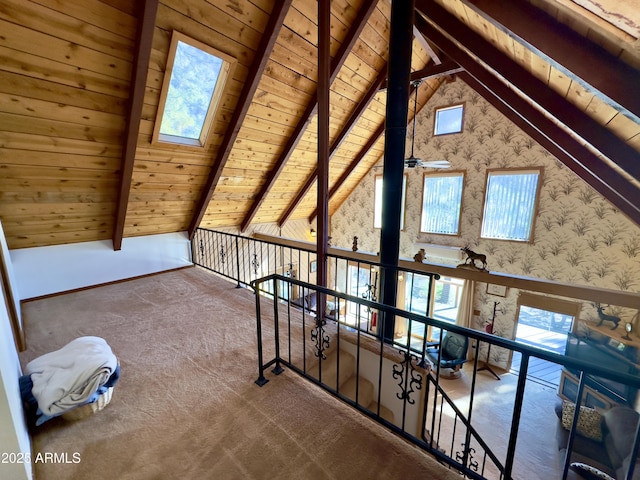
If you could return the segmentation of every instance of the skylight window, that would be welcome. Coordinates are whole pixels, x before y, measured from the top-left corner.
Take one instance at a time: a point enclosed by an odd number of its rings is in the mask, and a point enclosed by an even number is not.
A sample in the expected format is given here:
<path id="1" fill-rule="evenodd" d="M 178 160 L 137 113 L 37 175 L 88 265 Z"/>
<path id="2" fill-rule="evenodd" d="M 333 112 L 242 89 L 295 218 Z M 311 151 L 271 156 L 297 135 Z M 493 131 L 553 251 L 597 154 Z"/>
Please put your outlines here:
<path id="1" fill-rule="evenodd" d="M 203 147 L 205 143 L 226 79 L 235 60 L 227 55 L 174 31 L 169 52 L 169 58 L 162 89 L 159 108 L 153 137 L 154 141 Z"/>
<path id="2" fill-rule="evenodd" d="M 464 106 L 461 104 L 448 107 L 436 108 L 434 128 L 434 135 L 443 135 L 447 134 L 458 133 L 462 131 Z"/>

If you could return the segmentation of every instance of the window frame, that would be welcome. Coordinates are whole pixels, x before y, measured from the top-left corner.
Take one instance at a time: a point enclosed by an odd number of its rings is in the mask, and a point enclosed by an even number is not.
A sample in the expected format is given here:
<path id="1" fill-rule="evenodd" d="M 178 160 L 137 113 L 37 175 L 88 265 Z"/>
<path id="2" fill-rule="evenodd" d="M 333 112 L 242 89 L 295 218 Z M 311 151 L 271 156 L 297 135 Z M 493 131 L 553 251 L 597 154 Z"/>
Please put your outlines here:
<path id="1" fill-rule="evenodd" d="M 453 135 L 463 133 L 464 129 L 464 120 L 466 108 L 465 102 L 461 102 L 459 103 L 453 104 L 445 106 L 436 107 L 434 110 L 434 119 L 433 136 Z M 451 110 L 456 108 L 461 108 L 462 110 L 460 121 L 460 129 L 456 131 L 451 131 L 440 133 L 438 133 L 438 113 L 442 111 Z"/>
<path id="2" fill-rule="evenodd" d="M 403 174 L 402 202 L 401 220 L 400 231 L 405 231 L 406 225 L 406 203 L 408 183 L 408 175 L 405 171 Z M 376 226 L 377 212 L 377 200 L 377 179 L 380 178 L 382 184 L 383 174 L 374 174 L 374 190 L 373 229 L 381 229 L 382 215 L 382 198 L 380 201 L 380 226 Z M 382 196 L 382 187 L 379 192 Z"/>
<path id="3" fill-rule="evenodd" d="M 230 77 L 237 60 L 231 56 L 180 32 L 174 30 L 171 37 L 171 41 L 167 57 L 167 63 L 162 84 L 151 143 L 157 145 L 190 147 L 202 150 L 206 147 L 209 136 L 221 99 L 225 92 Z M 173 74 L 176 54 L 179 41 L 221 59 L 222 63 L 203 123 L 199 138 L 195 139 L 159 133 L 163 121 L 169 88 Z"/>
<path id="4" fill-rule="evenodd" d="M 484 193 L 482 208 L 482 215 L 480 223 L 480 227 L 479 238 L 487 240 L 506 241 L 521 243 L 534 243 L 536 222 L 538 214 L 541 190 L 544 176 L 544 167 L 516 167 L 514 168 L 495 168 L 486 170 Z M 531 217 L 531 222 L 529 228 L 529 234 L 527 239 L 498 238 L 490 236 L 483 236 L 483 227 L 485 222 L 486 216 L 487 199 L 489 192 L 489 183 L 491 174 L 507 175 L 511 174 L 513 175 L 531 173 L 538 172 L 538 179 L 535 192 L 535 198 L 533 202 L 533 207 Z"/>
<path id="5" fill-rule="evenodd" d="M 465 170 L 449 170 L 441 172 L 426 172 L 423 174 L 422 189 L 422 194 L 421 209 L 419 231 L 421 233 L 426 233 L 432 235 L 445 235 L 450 237 L 457 236 L 461 236 L 462 213 L 463 209 L 466 174 Z M 423 219 L 425 203 L 426 181 L 428 177 L 452 177 L 455 176 L 462 176 L 462 188 L 460 194 L 460 201 L 458 205 L 458 218 L 457 233 L 450 233 L 432 232 L 423 230 Z"/>

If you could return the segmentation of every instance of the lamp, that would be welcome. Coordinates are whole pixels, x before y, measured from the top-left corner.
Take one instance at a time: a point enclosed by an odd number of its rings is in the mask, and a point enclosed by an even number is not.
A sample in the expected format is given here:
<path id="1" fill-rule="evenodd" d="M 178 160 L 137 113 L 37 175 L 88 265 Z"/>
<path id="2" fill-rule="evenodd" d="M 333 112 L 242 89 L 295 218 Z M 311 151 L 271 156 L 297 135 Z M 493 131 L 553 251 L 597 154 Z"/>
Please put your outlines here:
<path id="1" fill-rule="evenodd" d="M 629 334 L 631 333 L 633 328 L 632 323 L 628 322 L 625 325 L 625 329 L 626 333 L 625 334 L 622 338 L 626 340 L 632 340 L 632 339 Z"/>
<path id="2" fill-rule="evenodd" d="M 310 230 L 310 234 L 312 238 L 316 238 L 316 233 L 315 229 L 311 228 Z"/>

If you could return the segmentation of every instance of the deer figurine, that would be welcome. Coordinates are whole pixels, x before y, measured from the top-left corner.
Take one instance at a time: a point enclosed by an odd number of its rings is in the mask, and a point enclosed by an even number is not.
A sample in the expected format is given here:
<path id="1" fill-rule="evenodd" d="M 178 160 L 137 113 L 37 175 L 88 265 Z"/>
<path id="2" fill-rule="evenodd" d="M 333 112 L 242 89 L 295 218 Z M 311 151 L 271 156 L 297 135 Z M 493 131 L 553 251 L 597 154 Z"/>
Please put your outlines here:
<path id="1" fill-rule="evenodd" d="M 477 268 L 482 270 L 486 270 L 487 268 L 486 255 L 476 253 L 467 247 L 464 247 L 460 250 L 467 255 L 467 259 L 465 260 L 465 264 L 470 264 Z M 476 265 L 476 260 L 480 261 L 482 264 L 481 268 Z"/>
<path id="2" fill-rule="evenodd" d="M 602 307 L 600 303 L 596 303 L 595 305 L 597 309 L 598 316 L 600 320 L 598 326 L 602 325 L 604 321 L 609 321 L 614 323 L 613 327 L 611 327 L 611 330 L 615 330 L 618 326 L 620 322 L 620 318 L 616 316 L 604 313 L 603 309 L 606 307 Z"/>

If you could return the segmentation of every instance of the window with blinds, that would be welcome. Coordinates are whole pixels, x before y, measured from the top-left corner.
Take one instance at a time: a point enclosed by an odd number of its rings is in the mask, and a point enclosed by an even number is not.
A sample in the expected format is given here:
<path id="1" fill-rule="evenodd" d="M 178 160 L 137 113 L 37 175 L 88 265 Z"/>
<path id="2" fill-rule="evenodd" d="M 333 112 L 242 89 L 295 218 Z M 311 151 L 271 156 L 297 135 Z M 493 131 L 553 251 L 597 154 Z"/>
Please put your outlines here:
<path id="1" fill-rule="evenodd" d="M 487 171 L 487 179 L 481 233 L 481 238 L 521 241 L 531 241 L 534 221 L 542 174 L 541 169 Z"/>
<path id="2" fill-rule="evenodd" d="M 464 181 L 464 172 L 446 172 L 448 173 L 424 174 L 421 222 L 421 232 L 437 234 L 455 235 L 459 233 L 462 197 Z"/>

